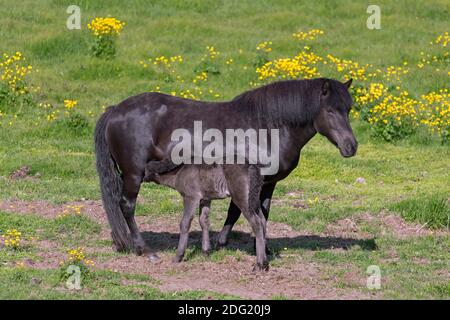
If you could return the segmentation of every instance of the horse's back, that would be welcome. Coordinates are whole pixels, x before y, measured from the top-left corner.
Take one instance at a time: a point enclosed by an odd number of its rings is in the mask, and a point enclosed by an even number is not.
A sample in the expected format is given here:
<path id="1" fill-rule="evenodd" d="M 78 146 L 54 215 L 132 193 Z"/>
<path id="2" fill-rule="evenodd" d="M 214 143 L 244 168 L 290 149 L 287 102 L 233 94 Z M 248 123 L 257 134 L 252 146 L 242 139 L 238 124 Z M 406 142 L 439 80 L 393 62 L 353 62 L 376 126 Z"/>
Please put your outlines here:
<path id="1" fill-rule="evenodd" d="M 116 105 L 111 112 L 106 129 L 106 137 L 110 151 L 122 172 L 127 173 L 142 174 L 149 158 L 156 157 L 157 149 L 155 149 L 155 131 L 160 121 L 158 118 L 158 105 L 163 98 L 157 93 L 144 93 L 129 98 Z"/>

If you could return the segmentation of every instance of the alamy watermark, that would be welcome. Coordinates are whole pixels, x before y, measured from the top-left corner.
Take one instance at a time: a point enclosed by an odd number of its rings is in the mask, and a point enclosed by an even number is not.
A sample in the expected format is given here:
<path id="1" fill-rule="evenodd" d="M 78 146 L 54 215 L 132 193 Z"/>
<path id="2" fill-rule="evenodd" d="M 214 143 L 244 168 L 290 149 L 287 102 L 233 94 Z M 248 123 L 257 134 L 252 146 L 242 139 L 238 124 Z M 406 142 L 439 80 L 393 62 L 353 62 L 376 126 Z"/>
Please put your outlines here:
<path id="1" fill-rule="evenodd" d="M 367 279 L 366 286 L 369 290 L 380 290 L 381 288 L 381 270 L 379 266 L 375 265 L 371 265 L 367 267 L 366 273 L 369 275 Z"/>
<path id="2" fill-rule="evenodd" d="M 371 15 L 367 18 L 366 24 L 367 28 L 371 30 L 376 29 L 381 29 L 381 10 L 379 6 L 377 5 L 369 5 L 367 9 L 367 13 Z"/>
<path id="3" fill-rule="evenodd" d="M 192 134 L 189 130 L 182 128 L 172 131 L 171 140 L 176 143 L 171 152 L 171 160 L 176 164 L 257 164 L 261 166 L 261 175 L 272 175 L 277 173 L 279 168 L 279 130 L 277 129 L 226 129 L 225 132 L 214 128 L 209 128 L 203 132 L 203 123 L 200 121 L 194 121 L 194 128 Z"/>
<path id="4" fill-rule="evenodd" d="M 70 15 L 69 16 L 66 21 L 66 25 L 69 30 L 76 30 L 74 29 L 80 30 L 81 28 L 81 10 L 79 6 L 75 5 L 71 5 L 66 9 L 66 13 Z"/>
<path id="5" fill-rule="evenodd" d="M 77 5 L 71 5 L 67 7 L 66 12 L 69 15 L 66 22 L 67 29 L 72 30 L 81 30 L 81 8 Z M 381 29 L 381 11 L 380 6 L 376 5 L 368 5 L 366 12 L 370 14 L 366 21 L 366 25 L 368 29 L 372 30 L 377 29 Z"/>
<path id="6" fill-rule="evenodd" d="M 66 272 L 69 276 L 66 281 L 66 287 L 71 290 L 80 290 L 81 288 L 81 271 L 79 266 L 73 265 L 69 265 L 67 269 L 66 268 Z"/>

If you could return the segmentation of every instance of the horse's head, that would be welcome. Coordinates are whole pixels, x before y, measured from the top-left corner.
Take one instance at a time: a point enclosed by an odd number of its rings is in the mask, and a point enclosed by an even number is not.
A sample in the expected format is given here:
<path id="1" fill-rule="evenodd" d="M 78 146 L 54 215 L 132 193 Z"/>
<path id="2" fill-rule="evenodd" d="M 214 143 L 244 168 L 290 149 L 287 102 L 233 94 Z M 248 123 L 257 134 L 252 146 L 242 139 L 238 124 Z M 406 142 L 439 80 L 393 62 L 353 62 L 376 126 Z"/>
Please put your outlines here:
<path id="1" fill-rule="evenodd" d="M 338 81 L 325 79 L 322 85 L 320 96 L 320 109 L 314 121 L 314 126 L 317 131 L 324 136 L 338 148 L 343 157 L 351 157 L 355 155 L 357 150 L 358 145 L 349 122 L 349 113 L 353 102 L 348 90 L 352 82 L 352 78 L 344 84 Z"/>

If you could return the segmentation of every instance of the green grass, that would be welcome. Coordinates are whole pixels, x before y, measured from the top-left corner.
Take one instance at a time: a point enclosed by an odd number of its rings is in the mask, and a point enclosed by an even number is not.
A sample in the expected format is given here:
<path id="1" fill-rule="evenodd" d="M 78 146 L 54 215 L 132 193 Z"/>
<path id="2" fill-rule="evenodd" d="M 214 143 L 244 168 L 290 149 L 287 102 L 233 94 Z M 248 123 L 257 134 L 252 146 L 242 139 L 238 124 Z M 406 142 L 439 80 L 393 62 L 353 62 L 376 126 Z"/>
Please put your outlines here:
<path id="1" fill-rule="evenodd" d="M 75 247 L 88 244 L 88 241 L 92 236 L 100 231 L 100 225 L 84 215 L 72 215 L 64 217 L 51 219 L 41 217 L 37 215 L 20 215 L 2 212 L 0 210 L 0 234 L 3 235 L 9 229 L 16 229 L 22 231 L 26 236 L 37 237 L 41 239 L 56 240 L 62 243 L 66 246 L 71 246 Z"/>
<path id="2" fill-rule="evenodd" d="M 450 208 L 447 197 L 439 196 L 432 196 L 430 197 L 404 200 L 392 206 L 391 209 L 400 213 L 403 218 L 408 221 L 414 221 L 422 223 L 431 228 L 445 228 L 449 229 L 450 225 Z"/>
<path id="3" fill-rule="evenodd" d="M 161 86 L 165 91 L 180 90 L 178 83 L 163 83 L 157 75 L 142 68 L 138 62 L 159 55 L 182 55 L 186 61 L 178 71 L 181 76 L 190 77 L 204 54 L 206 45 L 214 45 L 221 53 L 221 59 L 234 58 L 234 65 L 229 68 L 222 66 L 220 75 L 210 77 L 207 86 L 220 93 L 220 100 L 229 99 L 250 88 L 254 79 L 255 46 L 266 39 L 273 42 L 272 58 L 290 56 L 298 52 L 299 46 L 292 38 L 293 31 L 319 28 L 326 32 L 311 45 L 316 53 L 333 55 L 383 68 L 407 61 L 413 66 L 431 40 L 448 29 L 449 1 L 378 1 L 382 14 L 382 30 L 367 30 L 366 25 L 368 3 L 364 1 L 260 1 L 138 1 L 78 1 L 82 16 L 82 30 L 68 31 L 65 27 L 67 1 L 53 0 L 12 2 L 0 0 L 3 10 L 0 14 L 0 53 L 21 51 L 38 72 L 31 75 L 31 83 L 42 89 L 32 96 L 36 102 L 49 102 L 59 105 L 67 98 L 78 100 L 77 112 L 88 118 L 87 127 L 79 131 L 64 120 L 48 123 L 39 107 L 0 104 L 0 110 L 19 114 L 11 126 L 0 120 L 0 199 L 44 200 L 57 204 L 84 199 L 100 199 L 93 152 L 93 128 L 102 106 L 115 104 L 128 97 Z M 417 237 L 407 240 L 391 235 L 381 234 L 378 226 L 362 223 L 361 228 L 377 237 L 343 252 L 323 247 L 314 239 L 286 249 L 287 253 L 319 265 L 354 269 L 363 274 L 369 264 L 379 265 L 387 278 L 381 296 L 387 298 L 449 298 L 449 289 L 442 276 L 448 268 L 450 239 L 447 232 L 449 223 L 448 199 L 450 192 L 450 148 L 427 133 L 420 132 L 408 139 L 389 144 L 373 138 L 367 124 L 354 120 L 352 124 L 360 146 L 356 158 L 341 159 L 338 150 L 318 135 L 303 149 L 300 166 L 288 177 L 277 185 L 270 220 L 287 224 L 295 229 L 314 234 L 324 232 L 342 218 L 356 219 L 366 213 L 376 216 L 382 211 L 389 210 L 409 221 L 445 232 L 433 237 Z M 30 246 L 18 251 L 0 250 L 0 298 L 100 298 L 151 299 L 228 297 L 219 293 L 197 292 L 163 293 L 150 284 L 122 286 L 121 281 L 126 275 L 100 270 L 81 292 L 66 292 L 59 280 L 59 270 L 21 270 L 3 265 L 38 257 L 37 247 Z M 26 235 L 57 242 L 61 247 L 68 248 L 80 246 L 109 247 L 111 243 L 98 240 L 99 224 L 83 216 L 60 219 L 45 219 L 36 215 L 20 215 L 0 212 L 0 235 L 7 229 L 17 228 Z M 86 25 L 93 17 L 111 15 L 127 23 L 118 41 L 118 53 L 115 59 L 107 61 L 92 58 L 89 52 L 90 38 Z M 180 216 L 182 204 L 176 192 L 159 186 L 148 184 L 143 186 L 136 214 L 150 220 L 157 217 Z M 448 86 L 447 68 L 438 72 L 427 66 L 419 72 L 411 70 L 402 83 L 414 97 Z M 239 260 L 249 252 L 230 249 L 213 253 L 210 258 L 203 258 L 196 248 L 189 247 L 189 262 L 198 263 L 206 259 L 219 263 L 228 257 Z M 218 230 L 226 217 L 227 201 L 213 202 L 212 220 L 213 229 Z M 17 180 L 9 179 L 10 172 L 26 164 L 38 178 Z M 270 263 L 287 266 L 292 258 L 279 258 Z M 336 277 L 343 278 L 341 286 L 347 288 L 345 276 L 336 271 Z M 424 257 L 429 260 L 424 264 L 410 262 Z M 43 279 L 39 285 L 32 284 L 32 277 Z M 360 177 L 365 178 L 365 185 L 355 182 Z M 107 258 L 98 253 L 96 259 Z M 283 294 L 274 299 L 286 299 Z M 284 247 L 273 248 L 282 252 Z"/>

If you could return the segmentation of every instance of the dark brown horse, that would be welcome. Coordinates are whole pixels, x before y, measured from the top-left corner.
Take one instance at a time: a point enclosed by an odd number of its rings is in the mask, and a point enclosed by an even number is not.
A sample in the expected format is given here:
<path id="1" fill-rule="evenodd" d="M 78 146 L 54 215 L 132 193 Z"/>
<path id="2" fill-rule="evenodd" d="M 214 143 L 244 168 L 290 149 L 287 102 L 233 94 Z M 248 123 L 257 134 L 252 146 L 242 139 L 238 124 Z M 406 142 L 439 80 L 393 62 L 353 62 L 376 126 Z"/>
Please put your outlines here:
<path id="1" fill-rule="evenodd" d="M 297 166 L 302 148 L 318 131 L 336 145 L 344 157 L 354 156 L 357 149 L 357 143 L 349 123 L 348 115 L 353 101 L 348 91 L 351 81 L 344 83 L 330 79 L 319 78 L 310 80 L 297 80 L 277 82 L 249 91 L 228 102 L 213 103 L 189 100 L 158 93 L 146 93 L 126 99 L 118 105 L 109 107 L 96 124 L 95 141 L 97 164 L 104 206 L 112 231 L 112 237 L 117 250 L 134 250 L 137 254 L 148 253 L 151 260 L 157 257 L 152 253 L 148 252 L 134 219 L 136 200 L 145 172 L 146 162 L 170 159 L 172 151 L 178 142 L 172 140 L 172 133 L 176 130 L 182 128 L 194 134 L 194 121 L 201 121 L 204 129 L 213 128 L 223 133 L 228 129 L 262 129 L 277 128 L 279 133 L 279 165 L 275 174 L 265 175 L 260 195 L 260 206 L 267 221 L 272 194 L 277 182 L 285 178 Z M 225 245 L 230 231 L 241 213 L 239 207 L 231 201 L 227 219 L 218 239 L 218 245 Z"/>

